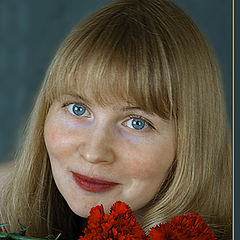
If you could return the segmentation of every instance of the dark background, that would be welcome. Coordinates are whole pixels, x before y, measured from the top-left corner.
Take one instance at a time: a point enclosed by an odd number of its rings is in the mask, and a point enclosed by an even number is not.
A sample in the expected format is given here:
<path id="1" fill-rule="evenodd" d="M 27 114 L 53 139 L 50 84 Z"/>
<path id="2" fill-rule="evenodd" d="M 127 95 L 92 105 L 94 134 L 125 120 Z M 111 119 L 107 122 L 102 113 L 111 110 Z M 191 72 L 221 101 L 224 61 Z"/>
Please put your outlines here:
<path id="1" fill-rule="evenodd" d="M 21 140 L 22 132 L 24 125 L 33 105 L 34 100 L 41 83 L 43 79 L 47 68 L 57 48 L 73 26 L 96 9 L 110 0 L 35 0 L 0 0 L 0 125 L 0 162 L 11 158 L 18 141 Z M 175 0 L 175 2 L 185 10 L 194 20 L 209 41 L 218 60 L 221 68 L 226 99 L 229 123 L 232 128 L 232 0 Z M 239 203 L 239 191 L 236 191 L 235 196 Z M 235 162 L 235 168 L 239 169 L 239 163 Z M 239 226 L 240 221 L 236 219 L 235 224 Z M 239 1 L 237 0 L 236 7 L 239 7 Z M 239 206 L 234 209 L 239 211 Z M 234 176 L 238 177 L 239 173 Z"/>

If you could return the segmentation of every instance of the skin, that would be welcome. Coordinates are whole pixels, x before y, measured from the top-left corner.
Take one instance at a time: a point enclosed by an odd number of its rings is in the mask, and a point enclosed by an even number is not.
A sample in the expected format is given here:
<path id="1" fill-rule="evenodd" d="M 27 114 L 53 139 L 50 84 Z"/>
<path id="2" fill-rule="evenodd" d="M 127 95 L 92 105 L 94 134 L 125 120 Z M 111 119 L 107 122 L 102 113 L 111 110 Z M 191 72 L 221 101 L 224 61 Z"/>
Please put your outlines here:
<path id="1" fill-rule="evenodd" d="M 149 115 L 140 109 L 136 109 L 131 105 L 132 108 L 125 110 L 130 105 L 125 102 L 121 102 L 103 107 L 97 104 L 93 98 L 84 99 L 68 94 L 63 96 L 60 100 L 53 102 L 50 108 L 45 122 L 44 131 L 44 137 L 51 164 L 54 179 L 59 190 L 74 213 L 83 217 L 87 217 L 91 208 L 102 203 L 106 212 L 108 212 L 113 203 L 119 200 L 127 203 L 136 214 L 150 201 L 159 190 L 169 168 L 175 157 L 176 144 L 175 143 L 176 139 L 174 126 L 172 121 L 167 121 L 162 119 L 156 115 Z M 83 175 L 118 183 L 113 189 L 98 193 L 84 190 L 77 185 L 72 176 L 71 171 L 77 172 Z M 146 122 L 143 128 L 139 130 L 134 129 L 132 119 L 135 114 L 144 118 Z M 81 116 L 77 116 L 73 111 L 74 104 L 83 104 L 86 108 L 86 112 Z M 147 124 L 148 120 L 154 128 Z"/>

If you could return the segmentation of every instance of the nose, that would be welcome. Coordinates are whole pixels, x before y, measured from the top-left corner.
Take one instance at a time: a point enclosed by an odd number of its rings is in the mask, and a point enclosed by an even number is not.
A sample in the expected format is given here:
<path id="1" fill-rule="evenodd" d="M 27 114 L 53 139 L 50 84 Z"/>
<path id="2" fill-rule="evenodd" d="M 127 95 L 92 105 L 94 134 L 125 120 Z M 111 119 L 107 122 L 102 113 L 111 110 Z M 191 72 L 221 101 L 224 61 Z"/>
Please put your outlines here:
<path id="1" fill-rule="evenodd" d="M 112 135 L 107 127 L 101 126 L 97 127 L 92 126 L 93 130 L 89 129 L 89 130 L 85 140 L 84 138 L 84 145 L 79 149 L 84 160 L 85 160 L 91 163 L 94 163 L 109 164 L 115 161 L 115 155 L 112 143 L 113 140 Z"/>

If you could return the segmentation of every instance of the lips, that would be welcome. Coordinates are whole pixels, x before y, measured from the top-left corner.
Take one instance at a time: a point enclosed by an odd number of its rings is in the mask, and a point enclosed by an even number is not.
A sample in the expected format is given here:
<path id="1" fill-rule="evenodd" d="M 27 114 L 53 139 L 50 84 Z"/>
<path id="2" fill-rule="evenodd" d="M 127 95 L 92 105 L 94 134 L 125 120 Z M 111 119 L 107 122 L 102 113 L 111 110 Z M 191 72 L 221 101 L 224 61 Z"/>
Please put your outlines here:
<path id="1" fill-rule="evenodd" d="M 72 174 L 73 178 L 78 186 L 87 191 L 92 192 L 100 192 L 109 191 L 111 190 L 118 185 L 118 183 L 106 181 L 101 179 L 91 178 L 80 174 L 75 172 L 72 172 Z"/>

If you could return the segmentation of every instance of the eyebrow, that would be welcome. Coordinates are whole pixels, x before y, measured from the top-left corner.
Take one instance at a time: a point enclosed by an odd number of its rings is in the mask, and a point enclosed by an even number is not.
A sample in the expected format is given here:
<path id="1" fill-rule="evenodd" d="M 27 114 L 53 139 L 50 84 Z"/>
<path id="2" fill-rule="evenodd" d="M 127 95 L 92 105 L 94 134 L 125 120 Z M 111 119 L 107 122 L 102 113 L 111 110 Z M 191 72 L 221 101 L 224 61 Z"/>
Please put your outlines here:
<path id="1" fill-rule="evenodd" d="M 71 91 L 72 92 L 68 92 L 63 95 L 67 96 L 65 95 L 69 96 L 79 99 L 84 102 L 88 104 L 89 105 L 91 105 L 91 103 L 86 99 L 80 95 L 76 93 Z"/>
<path id="2" fill-rule="evenodd" d="M 124 106 L 120 108 L 118 107 L 114 107 L 113 110 L 117 110 L 123 112 L 125 112 L 133 110 L 137 110 L 143 112 L 148 115 L 153 115 L 155 114 L 148 113 L 140 107 L 136 106 Z M 69 95 L 75 98 L 77 98 L 84 102 L 90 106 L 92 105 L 91 102 L 79 94 L 71 91 L 72 92 L 69 92 L 63 95 Z M 131 104 L 129 101 L 129 105 Z"/>
<path id="3" fill-rule="evenodd" d="M 124 111 L 137 110 L 144 111 L 145 112 L 142 108 L 135 106 L 125 106 L 121 108 L 120 107 L 119 111 L 123 111 L 126 112 Z"/>

